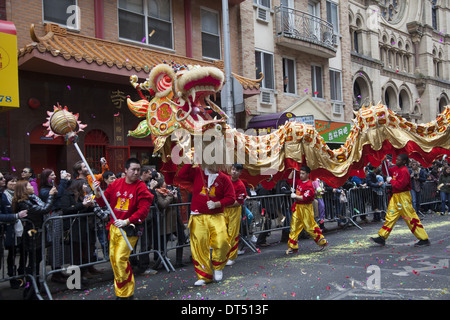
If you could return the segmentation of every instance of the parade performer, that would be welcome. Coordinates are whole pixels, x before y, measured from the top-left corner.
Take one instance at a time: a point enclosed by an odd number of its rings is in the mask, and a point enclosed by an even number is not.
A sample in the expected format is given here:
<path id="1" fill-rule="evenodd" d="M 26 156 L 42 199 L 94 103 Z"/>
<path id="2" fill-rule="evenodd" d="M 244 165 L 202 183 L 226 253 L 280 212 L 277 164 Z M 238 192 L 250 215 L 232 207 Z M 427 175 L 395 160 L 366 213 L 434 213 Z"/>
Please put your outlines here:
<path id="1" fill-rule="evenodd" d="M 388 169 L 388 173 L 387 182 L 392 184 L 392 195 L 388 206 L 384 224 L 377 234 L 380 235 L 376 238 L 371 237 L 370 239 L 376 243 L 381 245 L 385 245 L 385 241 L 389 236 L 395 224 L 400 217 L 404 219 L 410 230 L 419 241 L 414 246 L 425 246 L 430 244 L 427 233 L 426 233 L 416 212 L 413 207 L 410 189 L 411 191 L 411 180 L 409 171 L 407 167 L 410 158 L 405 154 L 399 154 L 396 159 L 396 166 L 390 167 Z"/>
<path id="2" fill-rule="evenodd" d="M 139 179 L 141 166 L 139 161 L 134 158 L 129 158 L 125 164 L 125 177 L 112 182 L 104 192 L 104 196 L 112 208 L 117 220 L 112 219 L 108 225 L 109 231 L 110 244 L 109 249 L 110 259 L 114 274 L 114 278 L 115 292 L 118 299 L 133 299 L 135 284 L 134 277 L 129 260 L 129 256 L 131 251 L 120 232 L 120 228 L 125 229 L 126 237 L 133 248 L 142 232 L 144 221 L 148 214 L 153 200 L 153 196 L 149 191 L 144 182 Z M 94 183 L 96 195 L 96 200 L 101 207 L 105 206 L 104 200 L 98 193 L 99 180 Z"/>
<path id="3" fill-rule="evenodd" d="M 243 164 L 233 164 L 230 173 L 231 181 L 233 185 L 236 199 L 235 203 L 231 206 L 225 208 L 224 212 L 226 220 L 228 233 L 228 240 L 231 247 L 226 265 L 233 265 L 237 257 L 237 253 L 239 244 L 239 237 L 241 221 L 241 212 L 242 206 L 247 195 L 246 189 L 244 183 L 238 178 L 242 172 L 243 168 Z"/>
<path id="4" fill-rule="evenodd" d="M 229 177 L 224 173 L 218 170 L 218 166 L 214 165 L 203 165 L 203 168 L 189 164 L 185 164 L 176 175 L 176 179 L 180 179 L 186 181 L 190 181 L 192 188 L 191 210 L 188 226 L 190 230 L 190 240 L 191 252 L 195 270 L 199 279 L 193 285 L 200 286 L 210 282 L 213 280 L 220 281 L 223 276 L 223 269 L 227 261 L 230 248 L 228 241 L 227 227 L 224 212 L 224 208 L 234 204 L 235 202 L 235 196 L 233 186 Z M 213 250 L 210 256 L 210 246 Z"/>
<path id="5" fill-rule="evenodd" d="M 295 182 L 295 192 L 291 193 L 291 198 L 295 200 L 295 210 L 293 213 L 291 220 L 291 230 L 289 236 L 287 254 L 292 254 L 298 251 L 298 236 L 304 228 L 321 248 L 325 248 L 328 243 L 324 237 L 321 230 L 314 219 L 314 213 L 313 202 L 315 195 L 313 184 L 309 178 L 310 168 L 305 166 L 300 169 L 300 181 Z M 289 179 L 291 179 L 292 173 Z M 293 183 L 290 180 L 289 183 Z"/>

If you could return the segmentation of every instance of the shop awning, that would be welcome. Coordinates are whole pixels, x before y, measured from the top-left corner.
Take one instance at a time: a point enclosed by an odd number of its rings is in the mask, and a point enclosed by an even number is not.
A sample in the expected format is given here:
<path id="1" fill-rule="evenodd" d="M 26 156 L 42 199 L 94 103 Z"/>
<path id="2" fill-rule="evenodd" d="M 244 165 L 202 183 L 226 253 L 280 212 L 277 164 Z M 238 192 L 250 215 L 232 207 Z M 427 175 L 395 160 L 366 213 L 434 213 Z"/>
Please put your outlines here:
<path id="1" fill-rule="evenodd" d="M 290 121 L 290 119 L 295 117 L 294 113 L 288 112 L 284 112 L 280 113 L 270 114 L 254 116 L 249 122 L 247 128 L 250 129 L 278 129 L 278 127 L 284 125 L 286 121 Z"/>

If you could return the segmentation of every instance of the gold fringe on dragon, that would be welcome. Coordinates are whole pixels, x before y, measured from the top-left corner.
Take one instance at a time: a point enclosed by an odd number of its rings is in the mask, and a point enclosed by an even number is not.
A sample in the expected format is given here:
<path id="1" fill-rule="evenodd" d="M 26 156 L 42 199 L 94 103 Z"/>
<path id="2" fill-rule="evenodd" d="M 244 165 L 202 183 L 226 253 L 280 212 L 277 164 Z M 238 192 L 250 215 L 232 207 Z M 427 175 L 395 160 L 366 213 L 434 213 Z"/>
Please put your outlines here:
<path id="1" fill-rule="evenodd" d="M 272 188 L 280 179 L 284 179 L 291 171 L 305 165 L 311 168 L 311 178 L 319 177 L 332 186 L 341 186 L 350 175 L 364 177 L 363 168 L 369 163 L 378 167 L 388 154 L 393 154 L 393 159 L 400 153 L 405 153 L 425 166 L 429 166 L 436 159 L 445 155 L 450 155 L 450 132 L 449 128 L 450 108 L 446 108 L 435 120 L 425 124 L 412 123 L 381 104 L 364 106 L 356 112 L 350 132 L 345 143 L 339 149 L 331 150 L 313 126 L 294 122 L 287 122 L 272 133 L 264 135 L 249 134 L 227 125 L 227 115 L 213 101 L 224 85 L 224 75 L 222 71 L 213 67 L 179 65 L 163 63 L 153 67 L 148 78 L 140 84 L 136 76 L 130 76 L 130 82 L 139 93 L 142 99 L 138 101 L 127 100 L 128 106 L 133 114 L 143 119 L 135 130 L 128 132 L 130 136 L 141 138 L 151 135 L 154 145 L 154 153 L 161 153 L 164 164 L 162 171 L 169 175 L 174 174 L 183 163 L 208 163 L 208 159 L 220 164 L 243 163 L 244 169 L 241 178 L 253 186 L 260 183 L 266 188 Z M 141 91 L 148 91 L 153 98 L 149 102 Z"/>

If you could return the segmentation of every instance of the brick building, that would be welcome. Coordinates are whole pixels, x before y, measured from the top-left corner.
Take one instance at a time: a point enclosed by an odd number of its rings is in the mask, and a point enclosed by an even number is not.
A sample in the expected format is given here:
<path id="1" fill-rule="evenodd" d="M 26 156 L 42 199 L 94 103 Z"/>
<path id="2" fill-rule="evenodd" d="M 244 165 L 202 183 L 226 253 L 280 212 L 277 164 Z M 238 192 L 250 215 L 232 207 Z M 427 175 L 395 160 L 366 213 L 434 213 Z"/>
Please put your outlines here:
<path id="1" fill-rule="evenodd" d="M 134 129 L 140 121 L 126 108 L 126 96 L 136 101 L 140 99 L 128 80 L 131 75 L 136 74 L 142 82 L 147 76 L 151 66 L 166 61 L 173 61 L 180 64 L 197 64 L 223 68 L 222 1 L 190 0 L 144 0 L 140 1 L 92 0 L 0 0 L 1 19 L 14 22 L 17 32 L 20 108 L 0 113 L 0 121 L 2 125 L 2 154 L 11 161 L 1 161 L 1 170 L 5 172 L 30 166 L 39 174 L 44 168 L 71 170 L 72 166 L 79 158 L 74 147 L 65 145 L 63 138 L 51 139 L 45 137 L 46 133 L 42 123 L 46 121 L 47 113 L 58 103 L 79 114 L 80 120 L 88 126 L 80 136 L 79 144 L 92 168 L 99 169 L 99 158 L 105 155 L 112 170 L 122 172 L 124 161 L 130 156 L 136 156 L 145 164 L 159 165 L 159 159 L 152 157 L 151 139 L 134 139 L 127 136 L 127 132 Z M 259 93 L 259 83 L 241 76 L 241 60 L 239 25 L 239 0 L 228 0 L 231 41 L 231 69 L 244 87 L 244 96 Z"/>

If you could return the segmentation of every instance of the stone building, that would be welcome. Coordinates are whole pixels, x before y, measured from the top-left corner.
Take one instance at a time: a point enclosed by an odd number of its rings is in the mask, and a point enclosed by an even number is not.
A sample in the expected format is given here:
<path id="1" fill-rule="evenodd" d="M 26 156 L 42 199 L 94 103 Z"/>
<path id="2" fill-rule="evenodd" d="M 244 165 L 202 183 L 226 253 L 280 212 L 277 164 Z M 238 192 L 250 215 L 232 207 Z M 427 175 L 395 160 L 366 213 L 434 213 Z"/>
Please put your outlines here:
<path id="1" fill-rule="evenodd" d="M 349 31 L 351 42 L 351 65 L 353 81 L 353 98 L 354 108 L 358 109 L 361 105 L 381 102 L 411 121 L 421 123 L 425 123 L 435 119 L 445 106 L 449 104 L 450 75 L 449 71 L 450 51 L 449 23 L 450 19 L 450 2 L 442 0 L 420 0 L 416 1 L 394 0 L 381 0 L 377 1 L 361 0 L 350 0 L 348 9 Z"/>

